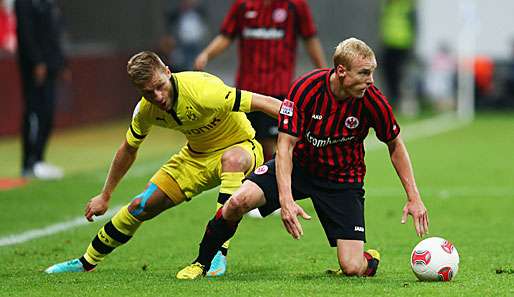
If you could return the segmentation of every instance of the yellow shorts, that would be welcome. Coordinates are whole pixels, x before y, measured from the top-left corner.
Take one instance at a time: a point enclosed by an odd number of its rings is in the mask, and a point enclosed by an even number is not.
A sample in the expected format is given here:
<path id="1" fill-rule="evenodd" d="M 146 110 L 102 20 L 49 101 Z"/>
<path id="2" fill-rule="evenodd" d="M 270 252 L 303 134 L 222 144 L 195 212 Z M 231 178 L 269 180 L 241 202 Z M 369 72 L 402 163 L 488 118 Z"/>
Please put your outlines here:
<path id="1" fill-rule="evenodd" d="M 154 175 L 150 181 L 155 184 L 177 205 L 185 200 L 189 200 L 204 191 L 220 185 L 222 168 L 221 163 L 221 158 L 224 152 L 234 147 L 240 147 L 249 152 L 252 157 L 252 165 L 244 175 L 248 175 L 264 162 L 262 147 L 255 139 L 245 141 L 215 152 L 209 153 L 196 153 L 190 150 L 187 145 L 183 147 L 179 153 L 172 156 Z"/>

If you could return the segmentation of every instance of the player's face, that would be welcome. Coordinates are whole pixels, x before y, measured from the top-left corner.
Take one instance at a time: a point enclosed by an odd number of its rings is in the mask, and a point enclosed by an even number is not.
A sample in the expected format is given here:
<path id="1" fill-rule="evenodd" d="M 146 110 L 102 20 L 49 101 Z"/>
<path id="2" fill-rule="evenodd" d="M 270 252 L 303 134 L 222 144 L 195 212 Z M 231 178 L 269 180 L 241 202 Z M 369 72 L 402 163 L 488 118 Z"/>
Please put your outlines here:
<path id="1" fill-rule="evenodd" d="M 171 73 L 167 67 L 165 71 L 158 71 L 154 74 L 153 78 L 140 89 L 141 92 L 144 97 L 153 104 L 157 105 L 161 109 L 165 111 L 169 111 L 172 107 L 171 96 L 171 80 L 170 82 Z"/>
<path id="2" fill-rule="evenodd" d="M 371 58 L 365 59 L 359 57 L 353 61 L 350 69 L 346 69 L 344 66 L 340 65 L 337 67 L 342 67 L 340 70 L 342 74 L 339 76 L 341 85 L 348 96 L 360 98 L 363 97 L 365 92 L 370 85 L 374 83 L 373 74 L 377 66 L 375 58 Z"/>

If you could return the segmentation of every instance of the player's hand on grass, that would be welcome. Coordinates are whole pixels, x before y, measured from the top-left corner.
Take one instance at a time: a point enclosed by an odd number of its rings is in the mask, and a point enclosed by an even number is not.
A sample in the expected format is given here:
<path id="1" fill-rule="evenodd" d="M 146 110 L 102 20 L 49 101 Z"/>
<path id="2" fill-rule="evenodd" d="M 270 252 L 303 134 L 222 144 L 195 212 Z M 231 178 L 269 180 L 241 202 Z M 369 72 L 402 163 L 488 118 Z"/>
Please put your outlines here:
<path id="1" fill-rule="evenodd" d="M 428 224 L 429 226 L 428 212 L 423 203 L 420 197 L 417 199 L 412 199 L 406 203 L 403 209 L 403 213 L 401 223 L 404 224 L 407 220 L 407 216 L 410 214 L 413 218 L 413 220 L 416 232 L 419 237 L 422 237 L 428 233 Z"/>
<path id="2" fill-rule="evenodd" d="M 105 199 L 104 195 L 103 194 L 99 194 L 91 199 L 86 205 L 85 210 L 85 214 L 84 214 L 87 220 L 91 222 L 93 221 L 93 215 L 97 216 L 102 215 L 107 211 L 108 207 L 108 199 Z"/>
<path id="3" fill-rule="evenodd" d="M 303 234 L 303 230 L 301 225 L 298 219 L 298 215 L 305 219 L 310 220 L 311 218 L 295 201 L 291 199 L 288 203 L 281 204 L 281 218 L 284 226 L 288 232 L 288 233 L 292 235 L 294 239 L 299 239 Z"/>

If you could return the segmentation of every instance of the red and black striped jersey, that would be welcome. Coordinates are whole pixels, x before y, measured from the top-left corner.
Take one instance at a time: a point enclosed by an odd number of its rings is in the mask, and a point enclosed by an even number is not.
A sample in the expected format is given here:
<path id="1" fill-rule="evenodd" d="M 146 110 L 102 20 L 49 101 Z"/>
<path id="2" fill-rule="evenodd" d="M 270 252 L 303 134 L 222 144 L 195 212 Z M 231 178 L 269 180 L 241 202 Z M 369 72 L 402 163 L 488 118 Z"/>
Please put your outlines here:
<path id="1" fill-rule="evenodd" d="M 368 134 L 370 128 L 374 129 L 379 140 L 385 142 L 392 140 L 399 134 L 400 128 L 393 114 L 392 109 L 385 96 L 373 84 L 368 88 L 362 98 L 351 97 L 343 100 L 336 100 L 330 88 L 329 78 L 334 69 L 318 69 L 306 74 L 293 83 L 287 98 L 282 104 L 278 118 L 280 131 L 300 138 L 294 148 L 293 154 L 294 162 L 312 175 L 325 178 L 340 183 L 363 183 L 366 170 L 364 159 L 364 140 Z"/>
<path id="2" fill-rule="evenodd" d="M 311 12 L 305 0 L 274 0 L 266 4 L 264 0 L 235 0 L 221 27 L 221 34 L 231 38 L 239 38 L 239 62 L 236 80 L 236 84 L 238 88 L 269 95 L 287 95 L 294 73 L 297 43 L 297 37 L 300 36 L 306 39 L 316 35 L 316 29 Z"/>

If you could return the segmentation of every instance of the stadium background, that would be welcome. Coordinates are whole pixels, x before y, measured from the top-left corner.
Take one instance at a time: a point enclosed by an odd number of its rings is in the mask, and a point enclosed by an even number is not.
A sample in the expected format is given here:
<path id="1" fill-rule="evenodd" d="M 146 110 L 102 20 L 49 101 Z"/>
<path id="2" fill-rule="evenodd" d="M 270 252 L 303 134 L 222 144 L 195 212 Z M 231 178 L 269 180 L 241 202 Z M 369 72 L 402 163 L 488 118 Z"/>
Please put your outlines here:
<path id="1" fill-rule="evenodd" d="M 132 107 L 126 100 L 135 100 L 136 94 L 127 81 L 124 69 L 127 57 L 139 50 L 156 48 L 158 40 L 165 32 L 165 11 L 175 7 L 179 1 L 155 0 L 151 1 L 121 0 L 103 1 L 94 0 L 90 1 L 59 1 L 66 21 L 66 41 L 73 78 L 72 84 L 61 84 L 59 90 L 56 126 L 66 127 L 89 122 L 96 122 L 126 116 Z M 418 5 L 418 29 L 416 53 L 420 65 L 426 64 L 441 42 L 447 42 L 454 52 L 458 49 L 467 28 L 474 28 L 476 43 L 469 45 L 476 54 L 491 57 L 497 64 L 498 80 L 502 81 L 505 75 L 504 66 L 511 58 L 514 29 L 508 14 L 514 10 L 514 2 L 506 0 L 486 1 L 437 1 L 419 0 Z M 379 31 L 380 1 L 368 0 L 353 1 L 349 0 L 323 0 L 309 2 L 319 29 L 319 37 L 329 59 L 333 47 L 344 38 L 355 36 L 368 42 L 380 56 L 381 46 Z M 0 55 L 0 87 L 3 91 L 3 112 L 11 116 L 0 118 L 0 136 L 17 134 L 19 129 L 18 119 L 21 115 L 21 98 L 18 72 L 14 57 L 9 55 Z M 236 64 L 236 46 L 232 45 L 230 49 L 209 64 L 207 70 L 220 76 L 229 84 L 233 83 Z M 209 39 L 216 34 L 225 13 L 232 1 L 203 1 L 208 11 Z M 303 73 L 311 67 L 303 46 L 299 46 L 297 74 Z M 377 84 L 383 86 L 378 67 Z M 423 66 L 417 72 L 419 77 L 423 76 Z"/>
<path id="2" fill-rule="evenodd" d="M 173 274 L 192 260 L 207 220 L 211 218 L 216 198 L 214 190 L 145 224 L 128 246 L 117 250 L 95 273 L 51 276 L 40 273 L 49 265 L 79 255 L 106 218 L 89 225 L 82 216 L 83 204 L 100 190 L 114 152 L 123 139 L 136 95 L 125 76 L 126 59 L 134 52 L 154 47 L 164 30 L 163 10 L 178 1 L 151 0 L 71 1 L 60 0 L 67 23 L 67 43 L 73 75 L 72 84 L 59 86 L 58 127 L 48 148 L 48 161 L 65 168 L 66 177 L 59 181 L 32 181 L 24 186 L 0 191 L 0 265 L 0 296 L 206 296 L 338 296 L 367 294 L 377 296 L 512 296 L 514 269 L 514 219 L 514 170 L 514 111 L 503 108 L 499 111 L 478 111 L 474 122 L 460 122 L 450 115 L 422 114 L 416 118 L 401 116 L 402 133 L 412 158 L 418 185 L 430 213 L 430 235 L 444 237 L 454 242 L 461 256 L 461 269 L 454 282 L 446 283 L 418 283 L 410 270 L 409 257 L 412 248 L 419 240 L 414 234 L 410 221 L 406 227 L 399 223 L 405 196 L 393 168 L 389 163 L 387 149 L 371 135 L 367 144 L 366 213 L 368 245 L 383 252 L 383 261 L 376 279 L 334 278 L 323 274 L 324 269 L 337 266 L 333 249 L 328 248 L 318 218 L 303 222 L 305 236 L 299 241 L 291 240 L 277 217 L 261 220 L 244 219 L 233 243 L 227 277 L 193 282 L 177 282 Z M 431 56 L 440 38 L 458 46 L 461 14 L 469 16 L 477 40 L 475 53 L 491 56 L 500 65 L 509 61 L 514 24 L 510 15 L 514 9 L 514 2 L 509 0 L 473 1 L 420 0 L 420 30 L 417 51 L 422 60 Z M 376 0 L 310 0 L 325 52 L 329 54 L 337 42 L 349 36 L 358 36 L 380 51 L 378 28 L 379 7 Z M 21 107 L 18 74 L 13 56 L 0 56 L 0 87 L 2 91 L 0 115 L 0 177 L 19 177 L 20 145 L 18 135 Z M 155 170 L 185 142 L 180 134 L 156 128 L 145 142 L 136 162 L 113 196 L 111 210 L 123 205 L 142 189 Z M 208 71 L 221 75 L 230 84 L 233 80 L 237 53 L 234 46 L 210 65 Z M 205 0 L 210 16 L 211 37 L 216 32 L 230 1 Z M 298 73 L 310 67 L 300 45 Z M 308 200 L 300 203 L 311 216 L 315 212 Z M 379 72 L 376 83 L 383 84 Z"/>

